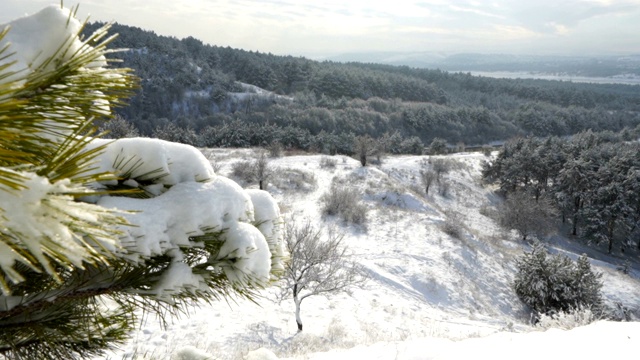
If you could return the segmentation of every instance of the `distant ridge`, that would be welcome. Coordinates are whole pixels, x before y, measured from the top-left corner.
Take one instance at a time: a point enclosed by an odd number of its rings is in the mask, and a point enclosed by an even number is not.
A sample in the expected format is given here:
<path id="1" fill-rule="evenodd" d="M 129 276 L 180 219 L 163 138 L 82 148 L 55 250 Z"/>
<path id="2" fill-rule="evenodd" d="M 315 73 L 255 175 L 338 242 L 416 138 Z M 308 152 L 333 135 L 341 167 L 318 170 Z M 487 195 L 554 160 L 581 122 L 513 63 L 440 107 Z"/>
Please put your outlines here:
<path id="1" fill-rule="evenodd" d="M 436 68 L 449 71 L 525 71 L 549 74 L 558 73 L 591 77 L 614 76 L 632 74 L 640 76 L 640 55 L 602 56 L 562 56 L 540 55 L 493 54 L 463 53 L 448 54 L 439 52 L 426 52 L 370 52 L 346 53 L 326 58 L 325 60 L 340 62 L 352 62 L 373 63 L 421 68 Z"/>

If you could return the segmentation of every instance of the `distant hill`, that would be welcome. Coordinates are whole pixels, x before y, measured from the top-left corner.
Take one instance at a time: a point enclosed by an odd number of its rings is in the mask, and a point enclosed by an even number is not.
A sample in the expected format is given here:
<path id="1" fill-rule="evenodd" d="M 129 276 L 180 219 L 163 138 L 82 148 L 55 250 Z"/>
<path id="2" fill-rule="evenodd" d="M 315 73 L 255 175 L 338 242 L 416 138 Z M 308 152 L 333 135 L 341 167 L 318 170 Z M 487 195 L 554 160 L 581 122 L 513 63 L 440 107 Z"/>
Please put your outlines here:
<path id="1" fill-rule="evenodd" d="M 334 56 L 326 59 L 333 61 L 374 63 L 423 68 L 434 68 L 451 71 L 491 71 L 536 72 L 534 73 L 575 75 L 590 77 L 608 77 L 631 74 L 640 76 L 640 54 L 627 56 L 599 56 L 595 57 L 579 56 L 543 56 L 529 55 L 465 53 L 449 54 L 430 52 L 370 52 L 368 53 L 351 53 Z"/>

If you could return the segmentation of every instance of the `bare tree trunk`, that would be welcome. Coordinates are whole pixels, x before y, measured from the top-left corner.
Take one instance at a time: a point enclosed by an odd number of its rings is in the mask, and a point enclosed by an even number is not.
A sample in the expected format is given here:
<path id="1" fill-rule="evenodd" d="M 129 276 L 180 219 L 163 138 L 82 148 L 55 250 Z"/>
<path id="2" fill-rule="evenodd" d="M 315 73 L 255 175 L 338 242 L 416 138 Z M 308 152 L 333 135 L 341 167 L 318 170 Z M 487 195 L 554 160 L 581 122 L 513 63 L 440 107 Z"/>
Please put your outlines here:
<path id="1" fill-rule="evenodd" d="M 577 235 L 577 231 L 578 213 L 580 209 L 581 205 L 581 201 L 580 197 L 574 197 L 574 211 L 573 218 L 572 231 L 572 235 L 576 236 Z"/>
<path id="2" fill-rule="evenodd" d="M 363 167 L 366 166 L 367 162 L 367 155 L 365 151 L 367 150 L 365 149 L 364 151 L 360 153 L 360 162 Z"/>
<path id="3" fill-rule="evenodd" d="M 303 327 L 300 314 L 300 306 L 301 302 L 297 296 L 294 296 L 295 308 L 296 324 L 297 322 L 298 331 L 302 331 Z"/>
<path id="4" fill-rule="evenodd" d="M 613 218 L 608 221 L 607 228 L 608 248 L 608 253 L 611 254 L 613 245 L 614 238 L 615 222 L 615 218 Z"/>

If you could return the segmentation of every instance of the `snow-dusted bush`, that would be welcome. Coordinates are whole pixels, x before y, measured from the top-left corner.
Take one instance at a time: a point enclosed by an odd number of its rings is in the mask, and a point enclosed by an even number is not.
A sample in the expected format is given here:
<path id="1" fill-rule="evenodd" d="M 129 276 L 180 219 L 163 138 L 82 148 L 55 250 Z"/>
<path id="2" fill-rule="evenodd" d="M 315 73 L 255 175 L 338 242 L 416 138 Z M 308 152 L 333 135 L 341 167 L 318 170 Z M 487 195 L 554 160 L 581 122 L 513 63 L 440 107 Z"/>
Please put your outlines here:
<path id="1" fill-rule="evenodd" d="M 258 183 L 260 189 L 266 189 L 267 185 L 267 182 L 273 174 L 273 172 L 269 164 L 269 161 L 264 151 L 260 151 L 256 157 L 252 160 L 244 160 L 237 162 L 232 165 L 232 172 L 231 176 L 244 182 L 245 184 Z"/>
<path id="2" fill-rule="evenodd" d="M 413 136 L 403 140 L 400 145 L 400 149 L 399 152 L 404 154 L 408 154 L 421 155 L 424 151 L 424 145 L 419 137 Z"/>
<path id="3" fill-rule="evenodd" d="M 587 325 L 599 319 L 590 308 L 577 308 L 567 312 L 563 311 L 551 314 L 540 314 L 538 321 L 536 325 L 539 328 L 545 330 L 553 328 L 568 330 L 581 326 Z"/>
<path id="4" fill-rule="evenodd" d="M 340 216 L 345 222 L 360 225 L 366 224 L 367 209 L 366 205 L 361 200 L 361 196 L 357 189 L 344 185 L 333 182 L 330 190 L 321 196 L 321 207 L 323 214 L 331 216 Z"/>
<path id="5" fill-rule="evenodd" d="M 249 160 L 242 160 L 236 162 L 232 164 L 231 169 L 231 177 L 244 183 L 249 184 L 254 182 L 256 178 L 255 173 L 252 162 Z"/>
<path id="6" fill-rule="evenodd" d="M 432 155 L 436 155 L 445 154 L 448 152 L 446 140 L 445 140 L 441 138 L 434 138 L 430 144 L 429 147 L 429 153 Z"/>
<path id="7" fill-rule="evenodd" d="M 445 181 L 441 181 L 438 185 L 438 194 L 444 198 L 445 198 L 449 197 L 450 193 L 451 185 L 450 183 Z"/>
<path id="8" fill-rule="evenodd" d="M 583 254 L 576 262 L 563 255 L 550 255 L 542 245 L 536 244 L 531 252 L 525 254 L 516 260 L 517 272 L 514 281 L 514 289 L 518 297 L 536 313 L 549 315 L 561 312 L 570 313 L 578 309 L 588 309 L 598 314 L 602 311 L 603 304 L 601 294 L 602 283 L 600 279 L 602 274 L 592 271 L 588 258 Z"/>
<path id="9" fill-rule="evenodd" d="M 337 162 L 337 160 L 327 156 L 322 156 L 319 163 L 319 166 L 324 169 L 332 169 L 336 168 Z"/>
<path id="10" fill-rule="evenodd" d="M 157 127 L 153 130 L 152 135 L 153 138 L 157 138 L 173 142 L 176 142 L 195 146 L 198 145 L 198 137 L 193 129 L 180 127 L 173 123 L 169 122 Z"/>
<path id="11" fill-rule="evenodd" d="M 640 310 L 638 307 L 634 308 L 631 308 L 621 303 L 616 301 L 613 305 L 606 310 L 605 318 L 617 321 L 640 321 Z"/>
<path id="12" fill-rule="evenodd" d="M 358 345 L 343 324 L 334 318 L 323 333 L 318 334 L 303 332 L 298 332 L 296 335 L 282 343 L 278 349 L 277 354 L 282 358 L 298 358 L 316 352 L 325 352 L 337 349 L 351 348 Z"/>
<path id="13" fill-rule="evenodd" d="M 430 160 L 430 167 L 432 171 L 436 173 L 436 180 L 440 183 L 442 176 L 448 173 L 455 168 L 457 164 L 453 160 L 445 158 L 436 158 Z"/>
<path id="14" fill-rule="evenodd" d="M 317 186 L 317 180 L 313 172 L 302 169 L 294 169 L 284 167 L 286 168 L 278 168 L 278 170 L 273 172 L 270 178 L 270 184 L 277 189 L 285 191 L 300 192 L 309 192 L 314 190 Z"/>
<path id="15" fill-rule="evenodd" d="M 463 220 L 460 213 L 451 211 L 452 212 L 447 212 L 445 220 L 441 223 L 440 227 L 442 231 L 456 239 L 461 239 L 463 235 Z"/>
<path id="16" fill-rule="evenodd" d="M 268 145 L 267 149 L 269 153 L 269 157 L 274 158 L 278 158 L 282 156 L 283 149 L 283 145 L 278 141 L 273 141 Z"/>
<path id="17" fill-rule="evenodd" d="M 107 134 L 103 137 L 112 139 L 127 138 L 136 137 L 140 136 L 137 128 L 133 124 L 133 123 L 126 120 L 117 114 L 112 120 L 103 122 L 100 126 L 99 129 L 100 132 L 104 132 Z"/>
<path id="18" fill-rule="evenodd" d="M 210 163 L 212 168 L 216 174 L 219 174 L 222 169 L 222 164 L 218 160 L 213 150 L 212 149 L 204 148 L 200 148 L 200 150 Z"/>

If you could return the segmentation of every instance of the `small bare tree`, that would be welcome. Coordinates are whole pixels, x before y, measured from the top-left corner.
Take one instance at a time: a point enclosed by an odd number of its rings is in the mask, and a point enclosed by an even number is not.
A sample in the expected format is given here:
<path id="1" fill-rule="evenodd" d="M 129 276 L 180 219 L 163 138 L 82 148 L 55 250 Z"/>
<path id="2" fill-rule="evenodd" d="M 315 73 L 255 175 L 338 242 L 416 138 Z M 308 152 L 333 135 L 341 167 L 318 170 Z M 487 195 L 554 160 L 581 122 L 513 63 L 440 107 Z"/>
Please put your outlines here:
<path id="1" fill-rule="evenodd" d="M 553 229 L 553 219 L 556 215 L 556 211 L 551 204 L 546 198 L 541 198 L 537 201 L 529 194 L 522 192 L 517 192 L 510 195 L 499 208 L 499 224 L 504 228 L 517 231 L 523 240 L 527 240 L 528 235 L 545 236 Z"/>
<path id="2" fill-rule="evenodd" d="M 253 164 L 253 168 L 255 175 L 256 179 L 258 182 L 260 190 L 266 190 L 266 185 L 267 181 L 271 175 L 272 172 L 269 166 L 269 161 L 265 152 L 266 151 L 261 151 L 258 156 L 255 160 Z"/>
<path id="3" fill-rule="evenodd" d="M 440 183 L 441 177 L 441 175 L 446 174 L 452 169 L 452 163 L 451 161 L 447 159 L 438 158 L 436 159 L 432 159 L 431 162 L 431 167 L 433 172 L 435 172 L 436 176 L 437 182 Z"/>
<path id="4" fill-rule="evenodd" d="M 260 190 L 266 190 L 268 180 L 273 176 L 273 170 L 269 164 L 269 160 L 264 150 L 261 150 L 253 160 L 245 160 L 237 162 L 232 165 L 232 171 L 231 175 L 235 178 L 240 180 L 249 184 L 257 182 Z"/>
<path id="5" fill-rule="evenodd" d="M 290 256 L 290 260 L 286 266 L 283 278 L 284 285 L 280 294 L 281 301 L 292 296 L 295 304 L 296 320 L 298 330 L 302 331 L 303 327 L 300 312 L 301 301 L 311 296 L 322 295 L 326 296 L 331 293 L 348 292 L 351 287 L 362 285 L 366 279 L 364 269 L 356 263 L 350 260 L 347 248 L 342 245 L 343 236 L 330 231 L 325 237 L 322 231 L 307 222 L 300 227 L 290 220 L 284 228 L 284 237 Z"/>
<path id="6" fill-rule="evenodd" d="M 368 157 L 373 155 L 376 151 L 376 145 L 374 140 L 370 136 L 366 135 L 367 136 L 359 136 L 355 138 L 355 152 L 362 166 L 366 166 L 368 161 Z"/>
<path id="7" fill-rule="evenodd" d="M 437 175 L 434 171 L 428 170 L 422 170 L 420 172 L 422 185 L 424 186 L 426 195 L 428 195 L 429 191 L 430 188 L 433 183 L 433 181 L 437 179 Z"/>

